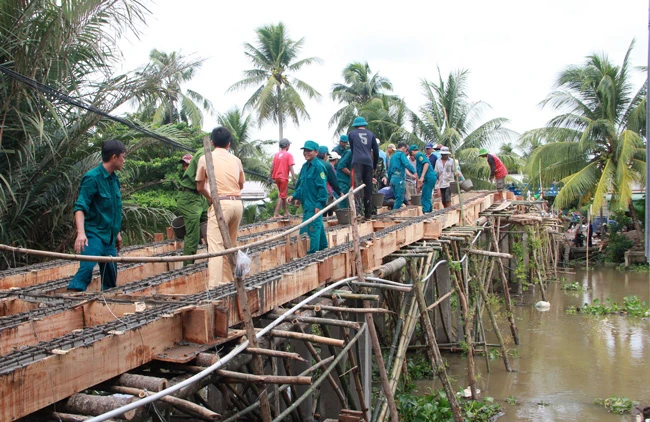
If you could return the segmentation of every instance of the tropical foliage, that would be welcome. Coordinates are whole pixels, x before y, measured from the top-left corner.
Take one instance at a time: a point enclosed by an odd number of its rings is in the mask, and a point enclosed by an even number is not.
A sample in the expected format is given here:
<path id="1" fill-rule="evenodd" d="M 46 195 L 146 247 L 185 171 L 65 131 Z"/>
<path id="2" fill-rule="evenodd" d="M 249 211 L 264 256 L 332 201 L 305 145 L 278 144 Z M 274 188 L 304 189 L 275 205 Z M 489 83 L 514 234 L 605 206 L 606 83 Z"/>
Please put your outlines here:
<path id="1" fill-rule="evenodd" d="M 304 39 L 295 41 L 290 38 L 283 23 L 281 22 L 276 25 L 269 25 L 261 27 L 256 30 L 257 44 L 253 45 L 249 43 L 244 44 L 245 53 L 255 68 L 244 71 L 245 78 L 230 87 L 229 91 L 254 87 L 255 91 L 245 104 L 244 109 L 253 109 L 257 112 L 259 125 L 269 121 L 278 125 L 279 131 L 279 139 L 283 138 L 283 129 L 288 118 L 298 127 L 301 118 L 310 118 L 300 93 L 306 94 L 309 99 L 318 99 L 322 96 L 310 85 L 291 75 L 307 65 L 320 63 L 321 59 L 314 57 L 298 59 L 304 43 Z"/>
<path id="2" fill-rule="evenodd" d="M 0 136 L 0 243 L 54 250 L 66 249 L 74 238 L 72 208 L 80 178 L 88 170 L 101 162 L 97 152 L 106 132 L 114 125 L 99 115 L 71 105 L 53 92 L 46 94 L 1 72 L 0 81 L 0 119 L 3 123 Z M 7 0 L 0 3 L 0 66 L 26 76 L 106 113 L 111 113 L 123 104 L 141 96 L 158 84 L 156 80 L 142 74 L 121 75 L 115 73 L 114 66 L 120 56 L 117 42 L 124 33 L 133 32 L 144 22 L 146 9 L 141 1 L 135 0 L 128 3 L 91 0 L 69 0 L 56 7 L 55 2 L 28 2 Z M 128 202 L 125 206 L 125 216 L 132 229 L 151 213 L 134 213 Z M 167 137 L 175 137 L 175 131 L 162 129 Z M 122 139 L 129 139 L 129 131 L 123 130 Z M 127 154 L 134 147 L 129 144 Z"/>
<path id="3" fill-rule="evenodd" d="M 498 118 L 482 121 L 483 110 L 490 106 L 482 101 L 470 102 L 467 91 L 467 82 L 469 71 L 459 70 L 450 73 L 445 80 L 438 70 L 438 83 L 423 79 L 421 85 L 426 102 L 420 109 L 419 115 L 412 116 L 415 123 L 414 134 L 424 143 L 428 142 L 448 146 L 458 159 L 465 177 L 471 178 L 476 188 L 488 188 L 489 169 L 485 159 L 478 156 L 479 148 L 496 146 L 503 142 L 508 142 L 517 135 L 504 126 L 510 121 L 504 118 Z M 518 156 L 511 150 L 509 155 L 499 157 L 510 171 L 517 166 Z"/>
<path id="4" fill-rule="evenodd" d="M 241 110 L 234 108 L 218 116 L 217 123 L 229 129 L 233 137 L 230 148 L 233 154 L 241 159 L 248 180 L 249 179 L 267 183 L 270 171 L 270 160 L 264 148 L 274 143 L 273 141 L 250 140 L 250 129 L 252 124 L 252 120 L 251 116 L 244 116 Z"/>
<path id="5" fill-rule="evenodd" d="M 343 105 L 332 117 L 329 122 L 329 126 L 335 126 L 335 134 L 340 134 L 346 132 L 355 117 L 361 114 L 362 107 L 369 108 L 368 112 L 377 109 L 378 104 L 382 110 L 389 110 L 389 100 L 398 100 L 393 96 L 386 96 L 386 92 L 392 91 L 393 87 L 391 82 L 377 73 L 373 74 L 368 63 L 353 62 L 347 65 L 342 73 L 344 83 L 337 83 L 333 85 L 331 93 L 332 99 Z M 382 100 L 371 105 L 367 104 L 376 99 Z"/>
<path id="6" fill-rule="evenodd" d="M 628 49 L 621 66 L 614 65 L 605 54 L 593 54 L 581 65 L 568 66 L 559 76 L 556 89 L 542 103 L 543 107 L 549 105 L 562 113 L 549 121 L 546 127 L 529 131 L 523 135 L 524 142 L 529 144 L 544 143 L 533 151 L 526 167 L 533 183 L 541 178 L 543 184 L 549 184 L 555 180 L 562 182 L 563 186 L 555 200 L 555 206 L 564 207 L 576 202 L 583 204 L 593 199 L 593 209 L 599 209 L 604 203 L 605 194 L 612 192 L 611 209 L 626 208 L 631 202 L 631 186 L 633 182 L 645 183 L 645 128 L 646 84 L 634 91 L 630 81 L 630 66 L 629 59 L 633 46 L 633 42 Z"/>
<path id="7" fill-rule="evenodd" d="M 150 54 L 150 62 L 140 73 L 158 82 L 156 89 L 145 92 L 145 95 L 138 99 L 139 103 L 138 111 L 142 120 L 151 122 L 156 125 L 184 122 L 200 128 L 204 120 L 202 109 L 212 115 L 213 107 L 210 101 L 196 91 L 190 90 L 183 91 L 182 84 L 191 80 L 203 63 L 205 59 L 189 59 L 177 52 L 166 53 L 153 49 Z"/>

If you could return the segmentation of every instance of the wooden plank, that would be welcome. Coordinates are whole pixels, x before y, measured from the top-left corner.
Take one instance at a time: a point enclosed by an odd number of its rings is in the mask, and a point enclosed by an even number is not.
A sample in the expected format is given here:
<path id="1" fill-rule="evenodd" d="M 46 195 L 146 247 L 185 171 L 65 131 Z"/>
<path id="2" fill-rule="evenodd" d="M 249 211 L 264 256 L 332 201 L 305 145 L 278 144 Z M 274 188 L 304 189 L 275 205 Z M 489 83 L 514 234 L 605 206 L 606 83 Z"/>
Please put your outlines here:
<path id="1" fill-rule="evenodd" d="M 0 409 L 0 420 L 9 421 L 25 416 L 85 389 L 131 370 L 148 362 L 156 355 L 182 339 L 181 315 L 177 314 L 169 318 L 162 318 L 135 330 L 126 331 L 123 335 L 111 335 L 96 342 L 90 346 L 71 349 L 67 354 L 49 356 L 12 373 L 0 376 L 0 395 L 2 402 Z"/>
<path id="2" fill-rule="evenodd" d="M 442 231 L 442 223 L 437 220 L 433 219 L 424 222 L 423 239 L 428 240 L 433 240 L 438 239 Z"/>
<path id="3" fill-rule="evenodd" d="M 214 322 L 215 318 L 214 314 L 213 305 L 207 304 L 186 311 L 182 313 L 183 338 L 190 342 L 200 344 L 208 344 L 213 343 L 215 339 L 214 330 Z"/>

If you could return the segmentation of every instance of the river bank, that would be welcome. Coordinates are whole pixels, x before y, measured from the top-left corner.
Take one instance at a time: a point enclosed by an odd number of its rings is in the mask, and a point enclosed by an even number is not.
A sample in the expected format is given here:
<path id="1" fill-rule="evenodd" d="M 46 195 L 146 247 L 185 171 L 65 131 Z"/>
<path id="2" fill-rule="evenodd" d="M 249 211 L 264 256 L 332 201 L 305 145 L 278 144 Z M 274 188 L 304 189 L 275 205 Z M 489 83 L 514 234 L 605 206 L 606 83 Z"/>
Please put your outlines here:
<path id="1" fill-rule="evenodd" d="M 575 270 L 574 274 L 564 274 L 562 281 L 549 283 L 547 294 L 552 307 L 546 312 L 539 312 L 534 306 L 540 297 L 529 291 L 516 300 L 515 315 L 521 338 L 521 345 L 516 348 L 512 343 L 508 347 L 512 353 L 511 363 L 516 371 L 508 374 L 498 360 L 492 360 L 491 372 L 487 373 L 484 360 L 477 358 L 478 385 L 482 392 L 480 397 L 492 397 L 499 402 L 506 413 L 499 421 L 573 421 L 577 420 L 602 421 L 632 421 L 631 417 L 612 414 L 593 403 L 595 399 L 621 395 L 646 404 L 650 401 L 650 365 L 646 364 L 650 356 L 650 320 L 619 315 L 596 316 L 567 314 L 566 309 L 580 307 L 597 299 L 602 302 L 609 299 L 622 305 L 624 297 L 635 296 L 648 303 L 650 297 L 650 275 L 646 273 L 624 271 L 617 269 L 600 267 L 588 270 Z M 450 367 L 449 373 L 462 385 L 466 378 L 465 359 L 459 355 L 445 355 Z M 417 381 L 417 391 L 423 394 L 430 388 L 440 388 L 436 382 Z M 579 283 L 581 291 L 562 291 L 563 283 Z"/>

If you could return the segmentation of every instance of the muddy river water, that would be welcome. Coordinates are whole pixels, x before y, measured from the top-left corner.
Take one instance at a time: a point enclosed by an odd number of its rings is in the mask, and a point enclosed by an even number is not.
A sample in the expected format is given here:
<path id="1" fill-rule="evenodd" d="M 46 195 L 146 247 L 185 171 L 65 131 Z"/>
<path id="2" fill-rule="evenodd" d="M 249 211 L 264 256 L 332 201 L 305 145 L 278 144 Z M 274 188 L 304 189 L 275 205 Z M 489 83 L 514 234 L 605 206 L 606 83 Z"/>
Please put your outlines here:
<path id="1" fill-rule="evenodd" d="M 603 316 L 569 315 L 564 310 L 598 299 L 602 301 L 608 297 L 622 305 L 624 297 L 635 295 L 648 303 L 650 298 L 650 275 L 609 269 L 592 270 L 561 275 L 567 280 L 549 284 L 547 295 L 552 308 L 546 312 L 537 311 L 534 306 L 540 295 L 525 294 L 523 298 L 514 298 L 517 302 L 515 313 L 521 343 L 510 362 L 516 372 L 506 373 L 501 359 L 490 361 L 491 372 L 487 373 L 484 358 L 477 357 L 478 386 L 481 391 L 480 397 L 490 396 L 499 401 L 506 414 L 497 421 L 632 421 L 631 416 L 622 416 L 609 413 L 603 408 L 593 404 L 595 398 L 606 398 L 613 395 L 624 396 L 650 406 L 650 320 L 616 315 Z M 450 375 L 460 384 L 466 381 L 465 359 L 458 355 L 445 354 L 450 366 Z M 562 291 L 561 284 L 569 282 L 579 282 L 586 290 L 578 292 Z M 432 382 L 420 382 L 417 389 L 423 393 Z M 504 320 L 500 326 L 504 336 L 510 333 Z M 515 397 L 517 404 L 511 405 L 506 402 L 509 396 Z M 437 381 L 433 388 L 441 388 Z"/>

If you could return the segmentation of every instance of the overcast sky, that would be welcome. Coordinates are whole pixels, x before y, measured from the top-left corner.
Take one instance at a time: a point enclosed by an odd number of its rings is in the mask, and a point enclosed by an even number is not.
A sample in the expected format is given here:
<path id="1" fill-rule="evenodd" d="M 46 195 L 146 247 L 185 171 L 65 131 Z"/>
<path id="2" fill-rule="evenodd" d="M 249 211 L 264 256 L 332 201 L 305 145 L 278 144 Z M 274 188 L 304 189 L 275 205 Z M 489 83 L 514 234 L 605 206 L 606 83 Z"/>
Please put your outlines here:
<path id="1" fill-rule="evenodd" d="M 132 37 L 121 43 L 125 59 L 123 70 L 130 70 L 145 64 L 150 50 L 154 48 L 165 52 L 180 51 L 185 55 L 207 59 L 196 78 L 186 86 L 209 98 L 218 112 L 224 112 L 234 106 L 243 106 L 253 89 L 236 93 L 225 93 L 229 86 L 243 78 L 242 71 L 253 67 L 244 54 L 244 42 L 256 43 L 255 28 L 283 21 L 293 39 L 305 38 L 302 58 L 314 56 L 323 59 L 323 64 L 306 67 L 294 76 L 308 83 L 323 95 L 321 101 L 306 101 L 312 121 L 303 121 L 299 128 L 289 124 L 284 133 L 294 144 L 293 155 L 299 155 L 298 147 L 307 139 L 330 145 L 335 144 L 333 130 L 327 126 L 329 119 L 340 106 L 332 101 L 329 94 L 333 83 L 342 82 L 342 69 L 352 61 L 368 62 L 373 72 L 378 72 L 393 83 L 395 94 L 405 99 L 407 106 L 415 110 L 423 103 L 420 85 L 422 78 L 437 80 L 437 67 L 445 75 L 460 68 L 470 70 L 468 92 L 471 101 L 483 101 L 492 106 L 484 118 L 503 117 L 510 119 L 509 128 L 520 133 L 543 125 L 555 113 L 537 106 L 551 91 L 558 73 L 567 65 L 583 63 L 588 54 L 605 51 L 615 64 L 620 64 L 631 41 L 637 39 L 630 61 L 634 67 L 647 65 L 648 37 L 648 3 L 640 0 L 547 0 L 534 2 L 523 0 L 462 0 L 442 2 L 402 0 L 394 2 L 348 1 L 309 2 L 301 1 L 269 1 L 157 0 L 139 39 Z M 277 139 L 277 128 L 269 124 L 253 131 L 254 139 Z M 633 74 L 634 88 L 638 89 L 646 77 L 636 70 Z M 216 117 L 206 116 L 205 130 L 209 130 L 216 125 Z"/>

